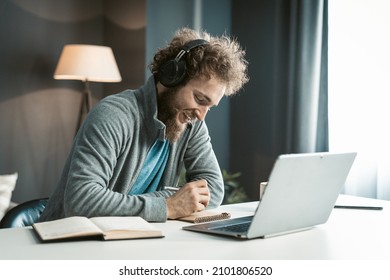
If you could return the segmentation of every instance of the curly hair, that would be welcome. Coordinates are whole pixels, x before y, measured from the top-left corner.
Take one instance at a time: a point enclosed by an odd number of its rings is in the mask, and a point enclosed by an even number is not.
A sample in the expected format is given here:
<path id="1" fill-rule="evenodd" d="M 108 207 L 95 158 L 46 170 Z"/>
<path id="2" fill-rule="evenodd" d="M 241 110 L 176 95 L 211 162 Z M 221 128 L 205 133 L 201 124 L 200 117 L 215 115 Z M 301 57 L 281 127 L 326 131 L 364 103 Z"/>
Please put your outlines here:
<path id="1" fill-rule="evenodd" d="M 192 78 L 201 77 L 211 78 L 213 76 L 226 84 L 226 96 L 232 95 L 238 91 L 249 79 L 247 72 L 247 67 L 248 63 L 245 58 L 245 52 L 236 40 L 224 35 L 219 37 L 215 37 L 204 31 L 198 32 L 188 28 L 181 28 L 175 34 L 171 42 L 164 48 L 158 49 L 149 68 L 153 74 L 156 74 L 161 66 L 168 61 L 175 58 L 185 44 L 193 40 L 200 39 L 208 41 L 210 43 L 195 48 L 182 58 L 186 60 L 186 77 L 181 85 L 183 85 Z"/>

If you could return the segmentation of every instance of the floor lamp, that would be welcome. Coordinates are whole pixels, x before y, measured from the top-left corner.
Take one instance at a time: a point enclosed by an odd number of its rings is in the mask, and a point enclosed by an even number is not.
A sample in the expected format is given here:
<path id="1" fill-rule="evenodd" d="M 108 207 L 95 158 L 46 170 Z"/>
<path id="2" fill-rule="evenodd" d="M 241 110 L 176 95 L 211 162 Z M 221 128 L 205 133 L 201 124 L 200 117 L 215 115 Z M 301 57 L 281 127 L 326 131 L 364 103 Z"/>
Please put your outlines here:
<path id="1" fill-rule="evenodd" d="M 73 44 L 71 45 L 65 45 L 60 56 L 54 75 L 54 79 L 69 80 L 80 80 L 84 82 L 84 90 L 79 115 L 76 133 L 79 129 L 83 121 L 84 117 L 92 109 L 92 101 L 91 92 L 89 86 L 89 82 L 121 82 L 121 76 L 114 56 L 111 48 L 104 46 Z"/>

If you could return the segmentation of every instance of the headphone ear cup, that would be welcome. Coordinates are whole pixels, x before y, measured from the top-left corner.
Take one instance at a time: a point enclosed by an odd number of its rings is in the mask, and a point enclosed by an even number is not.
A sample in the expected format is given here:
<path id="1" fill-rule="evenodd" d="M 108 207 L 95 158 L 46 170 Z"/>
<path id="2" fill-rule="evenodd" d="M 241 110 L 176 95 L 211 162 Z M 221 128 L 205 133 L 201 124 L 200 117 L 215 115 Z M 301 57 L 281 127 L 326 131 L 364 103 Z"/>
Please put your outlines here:
<path id="1" fill-rule="evenodd" d="M 184 79 L 186 72 L 186 62 L 182 60 L 178 61 L 174 60 L 170 60 L 161 66 L 159 70 L 157 75 L 158 79 L 161 83 L 163 85 L 166 87 L 173 87 L 177 85 Z"/>
<path id="2" fill-rule="evenodd" d="M 174 87 L 181 83 L 184 79 L 186 75 L 186 62 L 183 56 L 187 54 L 194 48 L 205 45 L 209 43 L 205 40 L 201 39 L 197 39 L 189 42 L 183 46 L 181 50 L 174 59 L 168 61 L 159 68 L 157 74 L 157 79 L 163 86 L 168 87 Z"/>

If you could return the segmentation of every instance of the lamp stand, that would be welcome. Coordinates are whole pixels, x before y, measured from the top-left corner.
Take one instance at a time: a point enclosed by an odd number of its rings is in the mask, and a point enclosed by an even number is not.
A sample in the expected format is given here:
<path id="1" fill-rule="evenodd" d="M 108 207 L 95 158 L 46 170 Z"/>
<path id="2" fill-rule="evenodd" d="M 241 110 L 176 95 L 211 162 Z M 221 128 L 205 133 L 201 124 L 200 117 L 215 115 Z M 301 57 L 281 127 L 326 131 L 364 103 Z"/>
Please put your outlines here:
<path id="1" fill-rule="evenodd" d="M 92 102 L 91 91 L 89 86 L 89 82 L 90 81 L 86 80 L 84 82 L 84 88 L 81 105 L 80 107 L 78 125 L 77 123 L 76 135 L 77 133 L 87 114 L 88 114 L 92 107 Z"/>

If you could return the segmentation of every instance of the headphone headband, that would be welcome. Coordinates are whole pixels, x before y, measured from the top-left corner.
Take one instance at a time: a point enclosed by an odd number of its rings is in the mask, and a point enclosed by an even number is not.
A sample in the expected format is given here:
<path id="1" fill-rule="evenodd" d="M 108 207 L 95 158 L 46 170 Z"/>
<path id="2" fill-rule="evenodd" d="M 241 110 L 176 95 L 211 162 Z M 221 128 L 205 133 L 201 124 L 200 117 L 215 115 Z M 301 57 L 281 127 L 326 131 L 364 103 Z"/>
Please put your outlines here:
<path id="1" fill-rule="evenodd" d="M 185 44 L 182 48 L 187 53 L 192 50 L 192 49 L 202 45 L 204 45 L 208 44 L 208 41 L 201 39 L 195 39 L 197 40 L 193 40 Z"/>
<path id="2" fill-rule="evenodd" d="M 187 54 L 193 49 L 200 46 L 208 44 L 208 41 L 201 39 L 197 39 L 189 42 L 185 44 L 179 52 L 174 59 L 168 61 L 161 66 L 158 71 L 157 76 L 162 85 L 166 87 L 172 87 L 176 86 L 181 83 L 186 75 L 186 62 L 181 58 Z"/>

